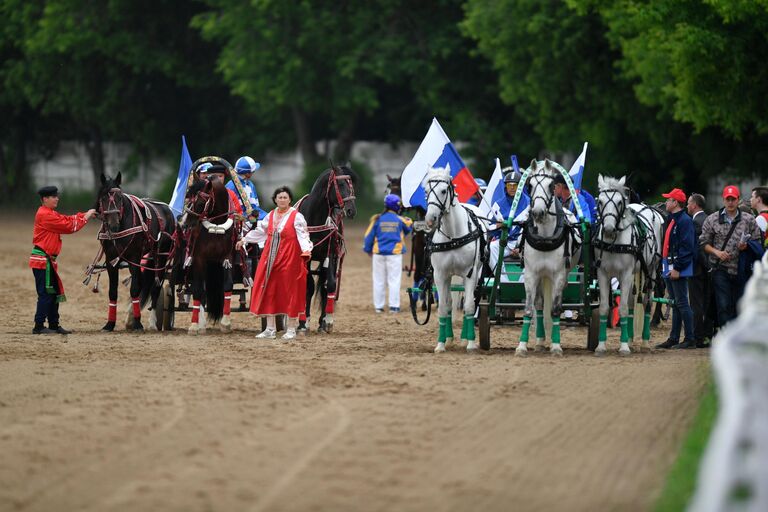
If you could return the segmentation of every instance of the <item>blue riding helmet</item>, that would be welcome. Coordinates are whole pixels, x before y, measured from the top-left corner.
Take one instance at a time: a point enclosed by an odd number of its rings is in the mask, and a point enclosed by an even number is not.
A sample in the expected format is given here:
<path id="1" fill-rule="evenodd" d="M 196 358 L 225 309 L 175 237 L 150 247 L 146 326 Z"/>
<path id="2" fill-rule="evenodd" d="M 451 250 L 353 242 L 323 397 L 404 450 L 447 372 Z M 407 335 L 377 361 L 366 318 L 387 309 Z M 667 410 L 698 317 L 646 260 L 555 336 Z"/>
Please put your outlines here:
<path id="1" fill-rule="evenodd" d="M 259 169 L 261 164 L 257 162 L 252 158 L 248 156 L 241 156 L 237 161 L 235 166 L 236 174 L 241 175 L 251 173 Z"/>
<path id="2" fill-rule="evenodd" d="M 385 197 L 384 203 L 386 209 L 395 211 L 399 212 L 401 208 L 401 202 L 400 197 L 394 194 L 390 194 Z"/>
<path id="3" fill-rule="evenodd" d="M 198 166 L 197 171 L 198 174 L 207 174 L 208 170 L 213 167 L 213 163 L 207 162 Z"/>

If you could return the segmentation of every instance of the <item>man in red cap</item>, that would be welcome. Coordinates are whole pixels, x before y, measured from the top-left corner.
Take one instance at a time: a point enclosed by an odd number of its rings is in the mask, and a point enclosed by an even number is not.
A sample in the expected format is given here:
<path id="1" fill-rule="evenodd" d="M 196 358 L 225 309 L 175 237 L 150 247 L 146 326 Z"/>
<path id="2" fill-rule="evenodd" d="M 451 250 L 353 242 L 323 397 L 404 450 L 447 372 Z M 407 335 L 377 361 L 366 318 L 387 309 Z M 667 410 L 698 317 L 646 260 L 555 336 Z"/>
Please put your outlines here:
<path id="1" fill-rule="evenodd" d="M 689 302 L 688 287 L 688 280 L 693 274 L 696 246 L 693 221 L 686 211 L 686 195 L 681 189 L 675 188 L 666 194 L 662 194 L 666 199 L 665 208 L 672 215 L 665 232 L 662 248 L 662 273 L 670 298 L 674 300 L 674 308 L 672 314 L 672 324 L 668 340 L 656 346 L 656 348 L 675 348 L 696 349 L 693 321 L 693 312 Z M 679 340 L 682 327 L 684 330 L 684 339 L 682 344 Z"/>
<path id="2" fill-rule="evenodd" d="M 708 255 L 712 278 L 712 287 L 717 313 L 717 323 L 721 328 L 729 321 L 736 317 L 736 304 L 743 291 L 743 284 L 738 281 L 738 263 L 740 252 L 746 249 L 748 240 L 760 240 L 760 232 L 753 215 L 740 211 L 739 206 L 740 193 L 737 186 L 727 184 L 722 193 L 724 207 L 708 216 L 703 225 L 699 243 Z"/>

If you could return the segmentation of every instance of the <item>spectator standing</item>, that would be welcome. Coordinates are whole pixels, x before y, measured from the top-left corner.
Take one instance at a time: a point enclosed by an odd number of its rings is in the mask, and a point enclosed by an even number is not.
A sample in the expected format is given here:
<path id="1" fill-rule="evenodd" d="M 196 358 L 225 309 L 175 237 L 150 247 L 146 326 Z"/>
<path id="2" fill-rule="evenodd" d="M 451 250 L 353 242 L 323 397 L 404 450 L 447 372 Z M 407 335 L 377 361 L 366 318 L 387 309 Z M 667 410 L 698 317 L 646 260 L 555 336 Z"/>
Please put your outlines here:
<path id="1" fill-rule="evenodd" d="M 754 217 L 750 214 L 740 211 L 738 207 L 740 194 L 738 187 L 729 184 L 723 190 L 722 195 L 724 207 L 708 216 L 703 225 L 699 242 L 708 256 L 711 273 L 712 292 L 715 300 L 718 326 L 722 328 L 731 320 L 736 317 L 736 305 L 743 289 L 738 280 L 738 264 L 740 252 L 747 248 L 746 242 L 750 240 L 760 240 L 761 234 Z"/>
<path id="2" fill-rule="evenodd" d="M 59 303 L 66 301 L 63 284 L 58 273 L 58 265 L 56 260 L 62 249 L 61 234 L 69 234 L 81 230 L 96 213 L 94 209 L 68 216 L 55 211 L 59 202 L 58 189 L 54 186 L 46 186 L 37 190 L 42 202 L 35 215 L 33 233 L 33 248 L 29 260 L 29 266 L 33 272 L 37 294 L 37 304 L 34 320 L 33 334 L 68 334 L 72 332 L 60 326 Z M 44 327 L 47 318 L 48 328 Z"/>
<path id="3" fill-rule="evenodd" d="M 756 223 L 763 236 L 763 246 L 768 248 L 768 187 L 757 187 L 752 190 L 750 201 L 751 207 L 756 213 Z"/>
<path id="4" fill-rule="evenodd" d="M 668 339 L 655 348 L 669 348 L 692 349 L 696 348 L 696 342 L 694 338 L 693 312 L 689 303 L 689 295 L 688 282 L 693 273 L 696 246 L 693 221 L 685 211 L 686 203 L 686 195 L 681 189 L 675 188 L 666 194 L 661 195 L 666 198 L 665 208 L 672 215 L 664 235 L 662 250 L 662 275 L 665 281 L 670 297 L 674 302 L 674 307 L 672 313 L 672 325 Z M 682 343 L 679 342 L 681 327 L 684 328 L 684 339 Z"/>
<path id="5" fill-rule="evenodd" d="M 694 225 L 697 256 L 692 276 L 689 281 L 689 294 L 691 306 L 693 312 L 694 334 L 697 348 L 705 348 L 709 346 L 705 341 L 712 338 L 713 332 L 713 321 L 709 313 L 709 306 L 711 298 L 711 287 L 707 255 L 698 244 L 704 222 L 707 216 L 704 210 L 706 202 L 703 195 L 693 192 L 689 197 L 687 203 L 687 211 L 692 220 Z"/>
<path id="6" fill-rule="evenodd" d="M 399 215 L 402 207 L 400 197 L 391 193 L 384 198 L 385 211 L 372 217 L 370 224 L 365 234 L 363 251 L 372 257 L 373 300 L 376 313 L 383 313 L 386 295 L 388 287 L 388 304 L 390 313 L 400 313 L 400 291 L 402 272 L 402 255 L 406 252 L 405 235 L 411 233 L 413 220 Z"/>

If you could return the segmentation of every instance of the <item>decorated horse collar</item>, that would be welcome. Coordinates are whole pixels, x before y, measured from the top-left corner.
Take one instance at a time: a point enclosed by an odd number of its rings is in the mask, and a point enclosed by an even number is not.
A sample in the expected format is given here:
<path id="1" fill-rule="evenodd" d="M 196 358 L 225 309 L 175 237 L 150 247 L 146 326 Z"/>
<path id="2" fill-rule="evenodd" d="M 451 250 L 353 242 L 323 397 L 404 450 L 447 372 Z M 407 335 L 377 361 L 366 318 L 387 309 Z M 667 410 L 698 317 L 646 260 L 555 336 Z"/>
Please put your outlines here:
<path id="1" fill-rule="evenodd" d="M 539 235 L 537 226 L 534 223 L 532 216 L 529 217 L 525 224 L 523 231 L 524 240 L 533 248 L 542 251 L 551 251 L 560 247 L 565 241 L 569 231 L 569 227 L 565 222 L 565 212 L 559 200 L 554 201 L 556 212 L 555 211 L 556 225 L 554 233 L 548 237 Z"/>

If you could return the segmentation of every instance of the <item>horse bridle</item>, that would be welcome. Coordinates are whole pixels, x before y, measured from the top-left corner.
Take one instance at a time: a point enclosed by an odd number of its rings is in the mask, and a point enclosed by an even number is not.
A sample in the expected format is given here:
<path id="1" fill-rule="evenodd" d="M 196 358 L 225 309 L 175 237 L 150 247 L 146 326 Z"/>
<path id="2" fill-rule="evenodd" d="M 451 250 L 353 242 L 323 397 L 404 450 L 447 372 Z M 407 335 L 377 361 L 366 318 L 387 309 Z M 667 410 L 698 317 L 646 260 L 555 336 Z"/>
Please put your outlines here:
<path id="1" fill-rule="evenodd" d="M 616 218 L 616 231 L 620 232 L 624 229 L 620 225 L 626 211 L 626 196 L 621 190 L 615 189 L 606 189 L 600 191 L 599 196 L 605 194 L 609 194 L 606 203 L 600 203 L 598 208 L 599 222 L 601 226 L 607 218 Z M 609 204 L 615 205 L 617 213 L 612 212 L 604 213 L 605 207 Z M 620 196 L 621 200 L 617 202 L 615 199 L 617 193 Z"/>
<path id="2" fill-rule="evenodd" d="M 453 199 L 455 198 L 455 191 L 450 180 L 442 177 L 432 178 L 427 181 L 429 191 L 427 195 L 427 209 L 431 205 L 436 206 L 439 210 L 440 214 L 438 218 L 438 230 L 440 225 L 443 215 L 447 209 L 448 205 L 453 203 Z M 449 193 L 447 197 L 447 201 L 441 201 L 437 196 L 437 194 L 434 189 L 434 184 L 438 183 L 447 183 Z M 436 202 L 431 199 L 433 195 L 437 198 Z"/>
<path id="3" fill-rule="evenodd" d="M 326 195 L 328 202 L 329 209 L 332 213 L 341 209 L 342 217 L 344 214 L 344 205 L 348 202 L 353 201 L 357 198 L 354 193 L 354 186 L 350 176 L 342 174 L 337 174 L 336 168 L 332 166 L 327 185 Z M 345 183 L 348 187 L 350 193 L 346 197 L 342 195 L 339 184 L 341 182 Z M 331 203 L 332 191 L 335 198 L 335 203 Z M 334 219 L 337 215 L 333 215 Z"/>
<path id="4" fill-rule="evenodd" d="M 553 215 L 550 211 L 555 195 L 554 193 L 553 184 L 546 188 L 542 182 L 544 178 L 553 180 L 552 176 L 545 174 L 537 174 L 529 177 L 529 183 L 527 186 L 530 199 L 530 208 L 533 209 L 537 199 L 545 202 L 545 210 L 548 214 Z M 546 196 L 548 190 L 549 197 L 546 200 L 533 193 L 541 188 Z"/>
<path id="5" fill-rule="evenodd" d="M 106 223 L 106 215 L 113 214 L 118 214 L 118 221 L 121 221 L 124 211 L 123 201 L 120 201 L 120 208 L 117 207 L 117 196 L 122 194 L 122 191 L 118 186 L 110 189 L 107 195 L 108 202 L 107 203 L 107 210 L 103 210 L 103 197 L 98 200 L 98 212 L 102 219 L 102 223 Z"/>

